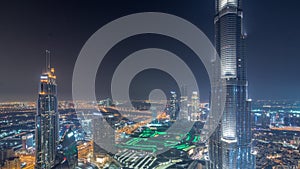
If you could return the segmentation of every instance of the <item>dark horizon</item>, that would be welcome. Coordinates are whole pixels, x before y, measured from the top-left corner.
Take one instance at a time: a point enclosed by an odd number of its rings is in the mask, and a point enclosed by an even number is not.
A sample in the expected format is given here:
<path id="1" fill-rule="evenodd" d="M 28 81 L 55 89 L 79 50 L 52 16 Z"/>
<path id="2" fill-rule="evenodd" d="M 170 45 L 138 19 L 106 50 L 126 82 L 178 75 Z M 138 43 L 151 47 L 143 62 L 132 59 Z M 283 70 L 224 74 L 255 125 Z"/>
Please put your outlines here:
<path id="1" fill-rule="evenodd" d="M 2 2 L 0 9 L 0 55 L 1 59 L 0 66 L 0 101 L 33 101 L 37 100 L 39 77 L 45 65 L 45 50 L 50 49 L 52 57 L 52 65 L 56 70 L 59 100 L 71 100 L 71 92 L 72 73 L 76 59 L 83 45 L 93 33 L 104 25 L 117 18 L 133 13 L 154 11 L 173 14 L 188 20 L 200 28 L 214 43 L 214 1 L 206 0 L 200 2 L 193 0 L 188 3 L 180 1 L 161 1 L 142 2 L 134 0 L 129 2 L 117 1 L 98 2 L 72 1 L 47 1 L 41 2 L 32 0 L 24 2 L 12 1 Z M 281 0 L 265 1 L 255 0 L 243 2 L 243 8 L 245 12 L 245 28 L 248 35 L 247 42 L 247 47 L 249 91 L 249 97 L 255 100 L 264 99 L 281 100 L 285 99 L 292 100 L 300 99 L 300 82 L 298 66 L 300 62 L 300 57 L 297 58 L 300 35 L 300 24 L 296 22 L 300 16 L 296 9 L 300 2 L 292 1 L 283 5 Z M 163 40 L 164 44 L 159 44 L 171 50 L 183 46 L 162 37 L 150 37 L 150 41 L 141 46 L 136 44 L 139 40 L 144 41 L 144 36 L 127 40 L 128 44 L 118 44 L 108 57 L 107 63 L 117 64 L 118 56 L 128 53 L 127 47 L 138 49 L 144 47 L 153 46 L 153 43 Z M 204 82 L 200 89 L 200 95 L 201 101 L 208 101 L 209 85 L 204 71 L 200 68 L 199 73 Z M 108 91 L 101 91 L 101 82 L 96 82 L 97 87 L 96 91 L 102 94 L 103 99 Z"/>

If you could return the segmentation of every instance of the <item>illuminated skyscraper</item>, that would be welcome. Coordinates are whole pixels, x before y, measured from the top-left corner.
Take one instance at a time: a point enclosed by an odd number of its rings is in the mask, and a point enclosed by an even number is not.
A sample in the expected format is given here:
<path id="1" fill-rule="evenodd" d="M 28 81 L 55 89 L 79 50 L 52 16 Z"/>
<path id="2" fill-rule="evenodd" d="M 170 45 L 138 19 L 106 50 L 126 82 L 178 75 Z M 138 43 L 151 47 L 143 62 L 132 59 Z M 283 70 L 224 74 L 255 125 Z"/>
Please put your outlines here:
<path id="1" fill-rule="evenodd" d="M 50 52 L 46 50 L 46 71 L 41 75 L 40 79 L 39 90 L 39 94 L 37 104 L 36 124 L 35 125 L 36 129 L 35 133 L 35 137 L 36 147 L 35 145 L 36 153 L 36 160 L 35 169 L 49 169 L 55 165 L 56 152 L 59 139 L 59 117 L 57 109 L 57 86 L 55 81 L 56 77 L 54 73 L 54 68 L 51 68 L 50 63 Z"/>
<path id="2" fill-rule="evenodd" d="M 227 90 L 225 107 L 222 119 L 216 131 L 211 137 L 209 145 L 210 149 L 209 153 L 210 157 L 210 161 L 209 168 L 214 169 L 251 169 L 255 168 L 254 156 L 251 153 L 251 118 L 250 109 L 251 103 L 248 97 L 248 93 L 247 88 L 248 84 L 246 75 L 246 60 L 244 50 L 244 46 L 245 34 L 243 30 L 243 12 L 241 8 L 242 0 L 216 0 L 215 31 L 215 45 L 221 59 L 221 77 L 226 80 L 226 88 Z"/>
<path id="3" fill-rule="evenodd" d="M 192 100 L 191 104 L 193 113 L 195 113 L 199 112 L 199 107 L 200 101 L 199 97 L 198 92 L 195 91 L 192 93 L 191 102 Z"/>
<path id="4" fill-rule="evenodd" d="M 192 94 L 191 98 L 190 111 L 190 115 L 191 121 L 200 121 L 201 113 L 199 110 L 200 102 L 199 95 L 197 91 L 193 91 Z"/>
<path id="5" fill-rule="evenodd" d="M 172 91 L 171 92 L 171 97 L 169 101 L 169 105 L 168 109 L 169 115 L 171 120 L 176 120 L 178 116 L 178 105 L 177 96 L 176 92 Z"/>
<path id="6" fill-rule="evenodd" d="M 188 120 L 189 119 L 188 114 L 188 96 L 187 87 L 188 86 L 185 85 L 181 86 L 181 90 L 180 105 L 180 110 L 179 117 L 180 119 L 184 119 Z"/>

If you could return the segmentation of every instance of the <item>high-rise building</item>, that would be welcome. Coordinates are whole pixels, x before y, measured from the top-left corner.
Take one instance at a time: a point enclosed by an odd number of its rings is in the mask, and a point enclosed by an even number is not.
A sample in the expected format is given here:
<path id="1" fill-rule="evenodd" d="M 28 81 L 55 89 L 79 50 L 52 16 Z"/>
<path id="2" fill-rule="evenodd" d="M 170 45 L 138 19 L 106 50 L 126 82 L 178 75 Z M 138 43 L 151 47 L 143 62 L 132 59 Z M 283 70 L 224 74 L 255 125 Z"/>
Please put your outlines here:
<path id="1" fill-rule="evenodd" d="M 35 125 L 36 129 L 35 134 L 35 140 L 36 144 L 35 148 L 36 154 L 36 160 L 35 169 L 49 169 L 55 165 L 55 160 L 57 151 L 57 147 L 59 139 L 59 117 L 57 107 L 57 92 L 56 77 L 54 73 L 54 68 L 51 68 L 50 63 L 50 52 L 46 50 L 46 69 L 44 73 L 40 77 L 39 90 L 39 94 L 37 104 L 36 124 Z"/>
<path id="2" fill-rule="evenodd" d="M 188 96 L 187 87 L 188 86 L 185 85 L 181 86 L 181 90 L 180 105 L 180 110 L 179 117 L 180 119 L 184 119 L 188 120 L 189 119 L 188 112 Z"/>
<path id="3" fill-rule="evenodd" d="M 175 121 L 177 119 L 178 115 L 179 107 L 177 99 L 177 95 L 176 92 L 172 91 L 170 92 L 171 96 L 169 101 L 169 105 L 167 109 L 169 115 L 171 120 Z"/>
<path id="4" fill-rule="evenodd" d="M 193 91 L 192 93 L 191 100 L 191 120 L 194 121 L 199 121 L 200 119 L 201 114 L 199 110 L 200 101 L 198 92 L 197 91 Z"/>
<path id="5" fill-rule="evenodd" d="M 226 82 L 226 90 L 227 90 L 225 107 L 221 121 L 215 132 L 211 137 L 209 143 L 210 150 L 209 153 L 210 158 L 209 167 L 211 169 L 251 169 L 255 168 L 255 159 L 251 152 L 252 145 L 251 144 L 251 115 L 250 111 L 251 107 L 251 101 L 248 99 L 246 65 L 246 60 L 244 50 L 245 33 L 243 29 L 243 12 L 241 8 L 242 4 L 242 0 L 216 0 L 215 9 L 216 9 L 215 22 L 215 43 L 216 49 L 221 59 L 221 76 Z"/>

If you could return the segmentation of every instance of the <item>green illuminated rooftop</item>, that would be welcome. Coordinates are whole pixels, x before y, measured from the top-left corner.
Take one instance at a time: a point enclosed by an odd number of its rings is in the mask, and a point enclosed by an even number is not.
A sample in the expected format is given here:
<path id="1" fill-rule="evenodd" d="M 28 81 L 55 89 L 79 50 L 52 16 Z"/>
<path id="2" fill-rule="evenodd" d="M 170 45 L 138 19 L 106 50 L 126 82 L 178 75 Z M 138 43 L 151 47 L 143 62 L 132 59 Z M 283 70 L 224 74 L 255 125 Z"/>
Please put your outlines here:
<path id="1" fill-rule="evenodd" d="M 195 147 L 195 143 L 199 142 L 200 138 L 200 136 L 195 135 L 195 136 L 190 133 L 184 134 L 175 133 L 163 132 L 156 131 L 149 128 L 145 128 L 138 136 L 139 137 L 131 138 L 127 141 L 125 143 L 121 143 L 116 146 L 120 148 L 121 148 L 137 150 L 149 151 L 154 153 L 161 149 L 162 149 L 169 148 L 167 149 L 174 148 L 179 150 L 188 151 Z"/>

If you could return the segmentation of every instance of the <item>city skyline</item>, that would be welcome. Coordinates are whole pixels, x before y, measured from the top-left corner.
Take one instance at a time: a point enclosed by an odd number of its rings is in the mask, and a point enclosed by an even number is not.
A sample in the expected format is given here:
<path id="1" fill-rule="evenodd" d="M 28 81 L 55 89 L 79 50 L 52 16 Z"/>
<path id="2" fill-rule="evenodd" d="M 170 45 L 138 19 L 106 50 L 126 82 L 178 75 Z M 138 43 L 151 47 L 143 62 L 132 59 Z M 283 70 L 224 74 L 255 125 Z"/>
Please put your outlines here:
<path id="1" fill-rule="evenodd" d="M 58 169 L 62 168 L 121 169 L 171 169 L 176 168 L 197 169 L 261 169 L 300 168 L 300 103 L 297 64 L 300 60 L 297 56 L 297 40 L 299 24 L 287 22 L 293 19 L 295 11 L 289 12 L 295 5 L 289 4 L 287 10 L 279 1 L 243 0 L 209 0 L 185 2 L 179 1 L 125 2 L 88 2 L 80 1 L 64 2 L 49 0 L 42 2 L 32 0 L 27 2 L 5 2 L 6 8 L 0 7 L 0 19 L 4 18 L 0 24 L 0 42 L 8 46 L 0 46 L 0 54 L 3 60 L 0 64 L 0 162 L 0 169 Z M 288 32 L 295 33 L 291 37 Z"/>
<path id="2" fill-rule="evenodd" d="M 57 81 L 60 86 L 60 93 L 58 97 L 62 100 L 71 100 L 71 82 L 73 67 L 78 54 L 85 41 L 99 28 L 111 20 L 131 13 L 147 11 L 156 11 L 174 14 L 189 20 L 203 30 L 213 43 L 213 10 L 214 2 L 206 0 L 202 2 L 191 1 L 187 4 L 179 1 L 165 2 L 154 1 L 144 4 L 133 1 L 129 3 L 119 2 L 120 6 L 109 3 L 81 2 L 77 1 L 71 4 L 64 2 L 51 2 L 41 3 L 32 1 L 24 3 L 7 2 L 2 5 L 1 16 L 4 20 L 1 29 L 1 42 L 0 54 L 2 61 L 0 65 L 1 74 L 0 89 L 1 96 L 0 101 L 34 101 L 39 74 L 42 68 L 44 57 L 43 53 L 45 49 L 50 49 L 53 54 L 53 64 L 57 68 L 61 79 Z M 248 57 L 249 97 L 255 99 L 298 99 L 300 81 L 297 77 L 297 64 L 300 60 L 297 56 L 297 40 L 299 36 L 298 29 L 300 25 L 295 22 L 289 22 L 285 17 L 296 20 L 299 14 L 295 12 L 298 2 L 288 3 L 286 7 L 282 7 L 280 1 L 264 2 L 258 1 L 244 2 L 244 9 L 247 13 L 245 16 L 246 24 L 245 28 L 248 35 L 247 48 Z M 200 85 L 201 99 L 208 101 L 209 84 Z M 126 45 L 120 45 L 118 51 L 110 54 L 114 56 L 124 52 Z M 133 48 L 141 48 L 133 44 L 139 38 L 128 44 Z M 173 48 L 179 45 L 175 42 L 165 48 Z M 106 61 L 115 64 L 119 58 Z M 22 88 L 18 88 L 17 81 L 22 81 Z M 156 42 L 159 37 L 154 37 L 151 41 Z M 199 76 L 206 76 L 204 70 Z"/>

